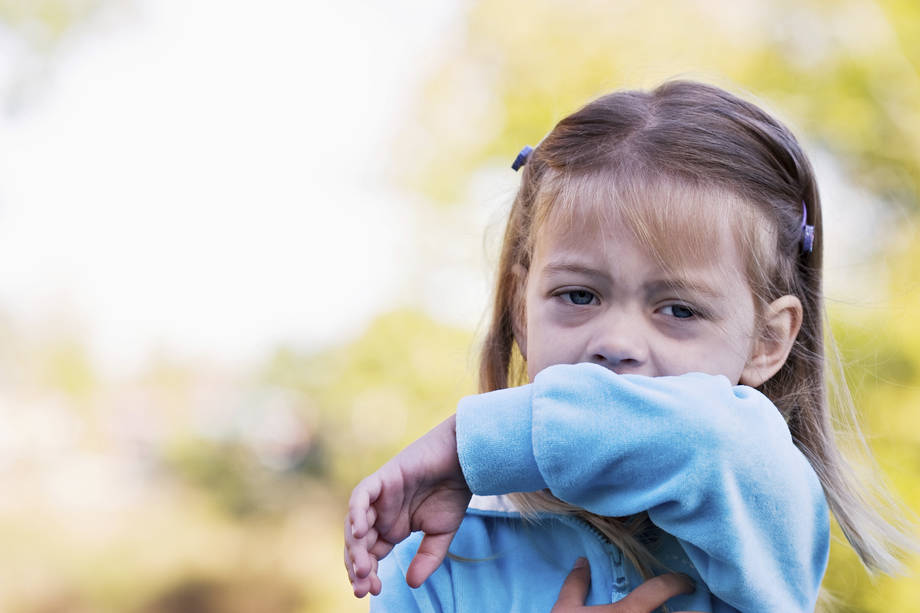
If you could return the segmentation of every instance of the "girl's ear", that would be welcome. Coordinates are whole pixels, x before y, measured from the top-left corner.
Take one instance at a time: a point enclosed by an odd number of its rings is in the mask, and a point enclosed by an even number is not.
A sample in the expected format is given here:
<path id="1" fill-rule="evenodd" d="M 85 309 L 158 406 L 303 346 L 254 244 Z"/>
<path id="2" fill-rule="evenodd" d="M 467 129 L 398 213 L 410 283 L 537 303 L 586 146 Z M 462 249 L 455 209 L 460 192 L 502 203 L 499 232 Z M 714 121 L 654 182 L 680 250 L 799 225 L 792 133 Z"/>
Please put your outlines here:
<path id="1" fill-rule="evenodd" d="M 527 355 L 526 312 L 526 288 L 527 284 L 528 270 L 520 264 L 513 264 L 511 271 L 513 276 L 514 292 L 514 296 L 512 302 L 512 325 L 514 337 L 523 358 L 526 362 Z"/>
<path id="2" fill-rule="evenodd" d="M 800 299 L 791 295 L 786 295 L 777 299 L 767 306 L 763 319 L 763 325 L 758 339 L 754 342 L 751 355 L 741 375 L 740 383 L 752 387 L 759 387 L 779 371 L 787 359 L 802 323 L 803 311 Z"/>

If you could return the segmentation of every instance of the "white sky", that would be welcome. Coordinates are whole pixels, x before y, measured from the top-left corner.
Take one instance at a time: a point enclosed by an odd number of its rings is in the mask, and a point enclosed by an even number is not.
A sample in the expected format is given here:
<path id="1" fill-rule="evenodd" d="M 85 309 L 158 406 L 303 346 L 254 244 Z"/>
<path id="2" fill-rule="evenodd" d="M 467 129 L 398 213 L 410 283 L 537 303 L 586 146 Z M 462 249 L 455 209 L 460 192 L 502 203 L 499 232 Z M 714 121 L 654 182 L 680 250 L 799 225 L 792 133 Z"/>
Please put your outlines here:
<path id="1" fill-rule="evenodd" d="M 20 111 L 0 115 L 0 311 L 11 313 L 16 323 L 40 327 L 61 314 L 77 316 L 102 367 L 130 371 L 153 349 L 228 359 L 253 359 L 282 341 L 315 348 L 354 333 L 374 314 L 391 305 L 414 302 L 454 320 L 474 325 L 487 295 L 482 272 L 482 228 L 495 225 L 517 177 L 509 171 L 484 175 L 489 186 L 470 196 L 479 205 L 435 218 L 386 185 L 380 174 L 391 142 L 429 60 L 458 22 L 458 1 L 391 0 L 387 2 L 272 0 L 137 0 L 126 10 L 111 12 L 74 37 L 43 73 L 15 39 L 0 37 L 0 94 L 11 82 L 28 85 Z M 880 226 L 865 203 L 872 197 L 852 188 L 830 158 L 817 154 L 815 160 L 825 198 L 829 285 L 834 298 L 865 300 L 866 289 L 852 281 L 875 276 L 868 267 Z"/>
<path id="2" fill-rule="evenodd" d="M 0 116 L 0 306 L 20 322 L 40 322 L 65 310 L 85 323 L 91 346 L 103 365 L 121 370 L 133 366 L 152 348 L 229 358 L 250 357 L 278 342 L 321 344 L 348 333 L 393 299 L 410 259 L 413 217 L 404 196 L 385 189 L 379 173 L 387 142 L 430 55 L 457 11 L 456 3 L 413 0 L 353 2 L 150 0 L 97 21 L 60 51 L 41 87 L 18 112 Z M 15 78 L 29 59 L 13 40 L 0 41 L 0 81 Z"/>

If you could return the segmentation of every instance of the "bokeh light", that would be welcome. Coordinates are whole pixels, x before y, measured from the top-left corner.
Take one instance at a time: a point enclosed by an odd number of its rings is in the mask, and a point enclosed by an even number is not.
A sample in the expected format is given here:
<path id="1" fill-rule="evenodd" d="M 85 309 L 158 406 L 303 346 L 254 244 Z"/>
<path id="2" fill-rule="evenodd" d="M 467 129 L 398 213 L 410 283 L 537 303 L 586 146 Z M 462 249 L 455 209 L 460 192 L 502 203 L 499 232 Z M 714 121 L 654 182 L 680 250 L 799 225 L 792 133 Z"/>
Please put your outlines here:
<path id="1" fill-rule="evenodd" d="M 360 1 L 0 0 L 0 420 L 0 611 L 137 613 L 280 613 L 366 610 L 367 602 L 353 599 L 340 561 L 345 500 L 354 483 L 451 412 L 460 397 L 475 390 L 476 340 L 484 321 L 497 245 L 518 178 L 507 166 L 523 144 L 538 142 L 557 120 L 591 97 L 616 87 L 648 87 L 674 75 L 707 80 L 754 98 L 788 122 L 812 154 L 825 202 L 828 308 L 861 416 L 884 474 L 911 510 L 920 508 L 920 329 L 912 311 L 920 301 L 920 260 L 916 226 L 920 194 L 920 5 L 892 0 L 636 2 Z M 912 610 L 920 597 L 920 558 L 909 559 L 907 576 L 871 581 L 844 544 L 835 543 L 826 584 L 842 611 Z"/>

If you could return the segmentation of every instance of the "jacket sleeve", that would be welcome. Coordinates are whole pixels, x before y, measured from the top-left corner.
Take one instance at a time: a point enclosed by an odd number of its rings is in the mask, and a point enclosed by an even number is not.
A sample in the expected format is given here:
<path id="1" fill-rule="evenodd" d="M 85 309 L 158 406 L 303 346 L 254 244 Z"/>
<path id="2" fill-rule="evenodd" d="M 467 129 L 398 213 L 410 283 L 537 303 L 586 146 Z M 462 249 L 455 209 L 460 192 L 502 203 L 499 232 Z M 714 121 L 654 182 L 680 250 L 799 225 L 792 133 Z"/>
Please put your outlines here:
<path id="1" fill-rule="evenodd" d="M 751 388 L 731 385 L 725 377 L 693 373 L 676 377 L 621 376 L 594 364 L 554 365 L 539 373 L 532 384 L 464 398 L 457 411 L 457 436 L 460 464 L 473 493 L 487 495 L 548 488 L 557 498 L 603 516 L 625 516 L 644 511 L 663 530 L 677 537 L 712 594 L 741 611 L 813 611 L 829 550 L 829 516 L 820 483 L 808 461 L 795 446 L 784 421 L 772 402 Z"/>

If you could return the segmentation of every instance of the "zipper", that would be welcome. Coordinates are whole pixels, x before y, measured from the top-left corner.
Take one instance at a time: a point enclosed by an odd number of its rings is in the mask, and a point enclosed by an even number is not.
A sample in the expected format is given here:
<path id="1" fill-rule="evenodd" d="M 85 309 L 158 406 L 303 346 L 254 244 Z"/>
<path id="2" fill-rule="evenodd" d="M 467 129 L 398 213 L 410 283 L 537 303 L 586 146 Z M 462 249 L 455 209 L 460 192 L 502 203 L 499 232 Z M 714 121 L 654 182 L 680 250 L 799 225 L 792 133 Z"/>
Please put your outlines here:
<path id="1" fill-rule="evenodd" d="M 622 549 L 611 544 L 610 557 L 615 573 L 614 587 L 615 591 L 620 593 L 619 598 L 622 598 L 628 591 L 628 581 L 625 573 L 625 569 L 623 563 L 623 556 Z"/>
<path id="2" fill-rule="evenodd" d="M 624 562 L 624 556 L 620 548 L 612 543 L 596 528 L 586 521 L 580 518 L 571 516 L 555 516 L 564 521 L 567 520 L 578 525 L 580 527 L 586 529 L 598 539 L 604 549 L 607 553 L 610 560 L 613 572 L 612 588 L 610 594 L 611 602 L 616 602 L 626 596 L 629 592 L 629 582 L 626 574 Z"/>

